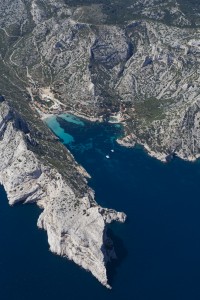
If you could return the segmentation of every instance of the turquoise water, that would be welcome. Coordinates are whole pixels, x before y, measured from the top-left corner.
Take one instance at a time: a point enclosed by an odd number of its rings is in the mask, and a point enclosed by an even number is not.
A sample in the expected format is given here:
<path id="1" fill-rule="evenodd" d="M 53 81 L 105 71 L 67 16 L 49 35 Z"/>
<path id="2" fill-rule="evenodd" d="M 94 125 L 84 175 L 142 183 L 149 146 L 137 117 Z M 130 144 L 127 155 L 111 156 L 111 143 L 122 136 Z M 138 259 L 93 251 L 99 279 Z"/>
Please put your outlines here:
<path id="1" fill-rule="evenodd" d="M 68 114 L 60 114 L 59 117 L 60 117 L 66 121 L 69 122 L 82 126 L 84 126 L 84 122 L 80 119 L 75 116 Z"/>
<path id="2" fill-rule="evenodd" d="M 74 140 L 73 136 L 67 133 L 60 127 L 58 122 L 56 121 L 55 117 L 50 117 L 45 120 L 49 127 L 57 136 L 61 138 L 63 143 L 68 144 L 74 141 Z M 69 122 L 69 119 L 69 118 L 66 117 L 66 120 L 67 118 Z M 70 121 L 71 123 L 72 121 Z M 71 119 L 72 120 L 74 119 Z"/>
<path id="3" fill-rule="evenodd" d="M 200 300 L 200 169 L 199 163 L 189 163 L 176 159 L 168 164 L 164 164 L 150 157 L 140 148 L 132 149 L 127 149 L 116 144 L 115 138 L 121 134 L 120 128 L 113 125 L 84 122 L 84 126 L 67 121 L 62 118 L 56 118 L 52 127 L 56 131 L 76 158 L 93 177 L 88 183 L 96 190 L 96 199 L 101 205 L 114 208 L 127 213 L 128 217 L 126 224 L 114 224 L 110 226 L 109 233 L 113 239 L 118 257 L 117 261 L 108 266 L 108 277 L 114 289 L 110 291 L 101 286 L 91 275 L 67 260 L 51 254 L 48 250 L 46 233 L 36 228 L 36 221 L 40 211 L 35 205 L 19 205 L 9 208 L 4 191 L 0 190 L 1 197 L 0 210 L 0 299 L 4 300 L 19 299 L 56 299 L 121 300 Z M 66 133 L 74 138 L 70 141 L 64 137 Z"/>

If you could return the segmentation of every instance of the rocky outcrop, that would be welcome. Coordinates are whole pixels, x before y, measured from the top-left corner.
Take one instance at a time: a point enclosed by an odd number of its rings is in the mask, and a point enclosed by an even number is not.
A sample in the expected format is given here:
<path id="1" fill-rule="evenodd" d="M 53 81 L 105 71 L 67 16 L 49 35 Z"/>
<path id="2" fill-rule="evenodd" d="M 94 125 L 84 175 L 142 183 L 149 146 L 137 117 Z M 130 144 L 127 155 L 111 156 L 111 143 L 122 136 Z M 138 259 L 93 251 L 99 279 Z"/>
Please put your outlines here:
<path id="1" fill-rule="evenodd" d="M 30 132 L 23 131 L 25 127 L 27 130 L 27 125 L 21 121 L 19 116 L 12 112 L 8 104 L 4 102 L 0 104 L 0 134 L 1 138 L 0 143 L 0 182 L 4 185 L 10 205 L 20 202 L 28 203 L 33 202 L 37 203 L 43 211 L 38 220 L 38 227 L 46 230 L 51 251 L 59 255 L 66 257 L 85 269 L 89 271 L 106 287 L 110 287 L 108 283 L 106 271 L 106 264 L 113 256 L 114 249 L 107 249 L 106 244 L 107 240 L 106 231 L 106 225 L 114 221 L 124 222 L 126 218 L 125 214 L 108 209 L 102 209 L 94 200 L 94 192 L 85 184 L 85 192 L 83 197 L 77 197 L 77 192 L 70 187 L 70 183 L 60 174 L 58 170 L 51 168 L 40 161 L 35 153 L 28 149 L 26 139 Z M 84 173 L 82 168 L 78 167 L 79 173 L 82 177 Z M 24 125 L 22 126 L 16 126 L 16 122 Z M 72 163 L 68 161 L 63 163 Z"/>
<path id="2" fill-rule="evenodd" d="M 5 22 L 5 27 L 1 32 L 4 40 L 10 47 L 2 61 L 3 67 L 11 78 L 13 84 L 11 90 L 16 86 L 25 86 L 32 97 L 32 107 L 52 112 L 56 110 L 62 111 L 68 111 L 94 119 L 102 119 L 107 120 L 116 114 L 121 114 L 124 121 L 125 135 L 134 137 L 132 144 L 138 143 L 143 145 L 151 155 L 163 160 L 170 155 L 175 154 L 184 159 L 195 160 L 200 156 L 199 131 L 199 94 L 200 30 L 198 26 L 199 19 L 198 6 L 188 4 L 188 8 L 179 1 L 169 0 L 165 2 L 158 0 L 131 2 L 118 7 L 117 3 L 108 1 L 113 10 L 106 9 L 106 5 L 83 5 L 77 0 L 77 6 L 70 1 L 45 1 L 43 6 L 40 0 L 28 1 L 29 6 L 24 6 L 21 1 L 15 1 L 24 12 L 17 17 L 22 19 L 26 18 L 27 22 L 21 29 L 23 34 L 14 38 L 14 32 L 10 36 L 8 30 L 10 25 Z M 51 99 L 45 102 L 44 90 L 49 91 L 48 95 Z M 133 20 L 136 13 L 141 16 L 140 20 Z M 8 20 L 12 17 L 12 12 L 7 10 Z M 0 79 L 0 88 L 6 85 Z M 190 18 L 193 13 L 197 17 Z M 118 10 L 118 14 L 111 13 Z M 30 13 L 30 18 L 26 17 Z"/>
<path id="3" fill-rule="evenodd" d="M 75 161 L 73 157 L 46 128 L 41 119 L 45 112 L 69 111 L 93 120 L 107 120 L 111 117 L 123 123 L 125 130 L 125 137 L 118 142 L 129 147 L 139 143 L 153 156 L 163 161 L 168 161 L 176 155 L 186 160 L 194 160 L 200 156 L 200 99 L 199 94 L 200 82 L 199 78 L 200 48 L 200 13 L 198 1 L 166 0 L 148 0 L 104 1 L 99 5 L 96 0 L 85 1 L 57 0 L 0 0 L 0 38 L 1 42 L 0 57 L 1 74 L 0 79 L 0 182 L 4 185 L 11 205 L 20 202 L 36 202 L 43 210 L 38 221 L 38 226 L 46 230 L 51 251 L 67 257 L 89 271 L 103 284 L 108 286 L 105 264 L 110 258 L 115 256 L 112 244 L 106 234 L 106 224 L 115 221 L 124 222 L 125 214 L 102 208 L 95 202 L 93 191 L 87 186 L 86 173 Z"/>

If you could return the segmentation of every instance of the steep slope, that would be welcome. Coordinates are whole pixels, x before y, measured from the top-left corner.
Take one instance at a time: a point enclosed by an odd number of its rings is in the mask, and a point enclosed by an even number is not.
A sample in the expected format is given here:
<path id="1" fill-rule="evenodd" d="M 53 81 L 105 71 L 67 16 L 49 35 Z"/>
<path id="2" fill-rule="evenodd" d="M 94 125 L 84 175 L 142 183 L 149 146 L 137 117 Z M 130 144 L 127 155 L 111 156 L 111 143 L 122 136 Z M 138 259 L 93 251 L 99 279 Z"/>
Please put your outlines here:
<path id="1" fill-rule="evenodd" d="M 115 257 L 115 253 L 110 240 L 106 234 L 106 224 L 114 221 L 124 222 L 126 217 L 124 213 L 118 213 L 114 210 L 101 208 L 94 200 L 94 193 L 88 186 L 84 176 L 88 176 L 86 172 L 71 159 L 71 162 L 68 160 L 62 161 L 64 166 L 71 163 L 71 168 L 76 171 L 77 183 L 85 187 L 82 191 L 70 187 L 70 182 L 73 178 L 64 178 L 59 171 L 41 163 L 38 156 L 28 149 L 28 140 L 30 143 L 31 133 L 26 131 L 24 121 L 17 119 L 14 113 L 5 102 L 0 104 L 0 137 L 1 135 L 0 148 L 1 155 L 0 162 L 1 166 L 0 177 L 0 182 L 4 185 L 10 204 L 12 205 L 18 202 L 24 202 L 26 203 L 35 202 L 40 206 L 43 211 L 38 220 L 38 226 L 46 230 L 48 235 L 48 241 L 52 252 L 66 257 L 90 272 L 106 287 L 110 287 L 107 281 L 106 266 L 107 261 Z M 20 121 L 24 125 L 20 130 L 17 125 Z"/>
<path id="2" fill-rule="evenodd" d="M 0 83 L 2 91 L 6 95 L 13 90 L 12 103 L 16 97 L 16 89 L 20 89 L 27 98 L 26 104 L 39 113 L 57 113 L 63 111 L 69 111 L 89 117 L 108 120 L 110 116 L 116 116 L 118 120 L 123 120 L 126 134 L 129 138 L 129 144 L 139 143 L 144 145 L 151 154 L 163 160 L 169 155 L 176 154 L 182 158 L 193 160 L 199 157 L 199 115 L 199 87 L 200 31 L 198 24 L 200 9 L 196 2 L 189 5 L 187 1 L 168 1 L 164 4 L 159 1 L 130 1 L 120 10 L 124 15 L 124 19 L 117 13 L 122 4 L 118 1 L 114 1 L 110 6 L 115 8 L 114 12 L 106 9 L 110 4 L 103 1 L 80 1 L 76 1 L 76 5 L 69 1 L 48 2 L 42 1 L 16 2 L 15 7 L 20 7 L 20 14 L 17 15 L 18 20 L 13 26 L 11 22 L 13 9 L 9 10 L 1 30 L 1 36 L 3 45 L 1 65 L 4 72 Z M 9 89 L 4 90 L 9 81 Z M 20 107 L 17 99 L 14 104 Z M 156 9 L 157 13 L 149 13 Z M 121 20 L 113 19 L 113 15 Z"/>
<path id="3" fill-rule="evenodd" d="M 199 108 L 200 18 L 200 9 L 198 1 L 178 0 L 169 0 L 164 2 L 159 0 L 127 0 L 125 4 L 122 0 L 107 1 L 101 0 L 82 1 L 60 0 L 0 0 L 0 67 L 1 71 L 0 82 L 0 91 L 1 137 L 0 145 L 1 157 L 0 181 L 5 187 L 11 205 L 19 201 L 28 202 L 36 202 L 43 210 L 38 222 L 38 226 L 47 230 L 50 247 L 53 252 L 66 256 L 84 268 L 90 270 L 99 281 L 108 287 L 105 265 L 114 252 L 107 247 L 106 224 L 113 220 L 124 221 L 125 215 L 111 210 L 103 209 L 96 204 L 93 191 L 87 187 L 86 173 L 75 161 L 73 157 L 48 129 L 41 119 L 49 113 L 71 112 L 95 120 L 104 120 L 124 123 L 125 137 L 120 142 L 126 145 L 142 144 L 150 154 L 164 161 L 172 158 L 175 154 L 184 159 L 194 160 L 200 156 L 199 128 L 200 112 Z"/>

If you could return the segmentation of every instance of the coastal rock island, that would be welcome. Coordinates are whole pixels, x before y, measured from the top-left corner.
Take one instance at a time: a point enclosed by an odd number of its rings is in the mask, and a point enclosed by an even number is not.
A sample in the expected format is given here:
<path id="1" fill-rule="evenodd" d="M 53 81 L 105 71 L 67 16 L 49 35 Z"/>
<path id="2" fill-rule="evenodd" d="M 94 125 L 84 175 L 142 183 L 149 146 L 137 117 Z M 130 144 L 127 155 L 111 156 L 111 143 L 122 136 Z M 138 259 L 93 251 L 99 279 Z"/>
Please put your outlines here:
<path id="1" fill-rule="evenodd" d="M 76 161 L 68 150 L 48 128 L 43 120 L 50 114 L 70 113 L 95 121 L 102 121 L 124 124 L 124 137 L 118 142 L 126 146 L 143 145 L 149 154 L 163 161 L 168 161 L 176 155 L 185 160 L 194 160 L 200 157 L 200 99 L 199 95 L 200 81 L 200 9 L 198 1 L 178 0 L 123 1 L 119 0 L 108 1 L 86 0 L 0 0 L 0 71 L 0 182 L 4 186 L 11 206 L 17 202 L 30 203 L 35 202 L 43 209 L 38 221 L 38 226 L 46 230 L 51 251 L 66 257 L 92 273 L 104 285 L 109 287 L 106 272 L 106 263 L 116 254 L 106 233 L 108 223 L 115 221 L 124 222 L 126 218 L 125 214 L 101 207 L 96 203 L 94 192 L 87 184 L 88 174 Z"/>

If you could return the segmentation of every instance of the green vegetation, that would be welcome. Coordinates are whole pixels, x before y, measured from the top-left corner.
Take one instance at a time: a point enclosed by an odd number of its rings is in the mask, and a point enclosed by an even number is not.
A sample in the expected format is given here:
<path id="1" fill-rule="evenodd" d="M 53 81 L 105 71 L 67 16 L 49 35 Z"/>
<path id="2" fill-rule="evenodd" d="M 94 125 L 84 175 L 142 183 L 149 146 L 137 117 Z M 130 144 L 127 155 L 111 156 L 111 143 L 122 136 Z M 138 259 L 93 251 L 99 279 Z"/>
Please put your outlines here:
<path id="1" fill-rule="evenodd" d="M 196 24 L 197 22 L 199 27 L 200 25 L 200 16 L 199 18 L 200 10 L 200 4 L 199 0 L 179 0 L 177 1 L 180 5 L 180 7 L 183 12 L 188 18 L 191 22 L 193 24 L 191 25 L 196 27 L 197 26 Z"/>
<path id="2" fill-rule="evenodd" d="M 165 46 L 169 48 L 174 59 L 182 54 L 181 50 L 175 50 L 158 37 L 152 38 L 143 23 L 140 27 L 136 21 L 132 26 L 125 26 L 137 19 L 151 19 L 169 24 L 175 24 L 176 16 L 171 13 L 176 0 L 160 1 L 151 0 L 143 6 L 143 0 L 65 0 L 66 4 L 72 7 L 72 14 L 71 18 L 80 23 L 70 25 L 61 18 L 67 18 L 70 13 L 65 7 L 59 8 L 50 4 L 45 0 L 36 0 L 42 16 L 41 24 L 37 25 L 32 21 L 30 3 L 26 4 L 27 10 L 26 21 L 23 27 L 14 22 L 6 27 L 6 30 L 0 29 L 0 67 L 1 71 L 0 82 L 0 94 L 4 95 L 13 110 L 17 111 L 23 119 L 27 121 L 34 142 L 28 141 L 29 148 L 40 157 L 43 162 L 53 168 L 57 168 L 62 175 L 68 177 L 75 190 L 80 190 L 80 184 L 84 188 L 84 183 L 81 178 L 77 181 L 76 165 L 73 158 L 67 150 L 55 137 L 41 120 L 37 112 L 31 108 L 31 99 L 26 88 L 31 84 L 36 88 L 52 85 L 56 94 L 56 98 L 71 108 L 77 107 L 78 111 L 87 115 L 103 115 L 107 118 L 110 114 L 120 111 L 120 101 L 123 97 L 123 86 L 121 92 L 115 87 L 123 75 L 127 72 L 127 87 L 131 79 L 131 74 L 138 78 L 138 93 L 141 97 L 137 100 L 131 100 L 130 105 L 127 109 L 133 118 L 130 122 L 144 123 L 147 127 L 155 120 L 162 120 L 165 116 L 165 109 L 171 102 L 157 99 L 140 94 L 140 89 L 144 89 L 147 95 L 156 95 L 155 91 L 148 92 L 141 75 L 136 68 L 129 72 L 127 60 L 142 49 L 144 57 L 150 54 L 148 53 L 151 41 L 156 44 L 156 39 L 160 40 L 164 51 Z M 196 19 L 200 10 L 198 0 L 178 0 L 186 17 L 193 20 L 192 24 L 196 26 Z M 177 76 L 176 85 L 179 85 L 183 75 L 183 68 L 176 65 L 170 67 L 171 74 Z M 130 53 L 121 54 L 126 47 L 126 42 L 118 48 L 118 33 L 123 42 L 123 37 L 131 46 Z M 90 78 L 95 87 L 95 100 L 91 99 L 91 94 L 86 92 Z M 160 74 L 155 72 L 156 84 L 150 80 L 149 86 L 152 90 L 160 84 Z M 119 29 L 113 28 L 114 37 L 112 41 L 112 27 L 104 26 L 98 26 L 102 24 L 117 24 Z M 37 97 L 36 101 L 49 107 L 53 102 L 45 102 Z M 124 96 L 134 93 L 134 88 L 129 90 L 124 87 Z M 191 63 L 191 68 L 199 68 L 189 59 L 186 53 L 186 60 Z M 163 20 L 158 16 L 157 7 L 164 14 Z M 142 65 L 142 60 L 139 56 L 137 61 L 133 62 L 138 66 Z M 85 84 L 85 99 L 82 91 L 76 94 L 76 90 L 83 89 Z M 162 38 L 162 28 L 158 26 L 158 32 Z M 163 64 L 164 70 L 169 70 L 168 64 Z M 90 23 L 90 26 L 79 24 L 82 22 Z M 29 83 L 26 66 L 31 78 Z M 164 55 L 160 50 L 160 56 L 164 59 Z M 162 72 L 161 67 L 162 62 L 157 62 Z M 120 36 L 121 27 L 124 33 Z M 96 55 L 94 48 L 96 39 Z M 59 42 L 62 46 L 54 46 Z M 136 108 L 133 114 L 132 107 Z"/>
<path id="3" fill-rule="evenodd" d="M 116 24 L 120 25 L 125 24 L 130 21 L 142 18 L 145 19 L 151 19 L 160 20 L 169 25 L 176 24 L 177 15 L 171 14 L 172 8 L 177 6 L 177 2 L 172 0 L 163 2 L 163 1 L 158 2 L 154 0 L 145 3 L 144 7 L 143 1 L 125 0 L 127 1 L 119 0 L 65 0 L 66 4 L 73 7 L 81 7 L 82 9 L 78 17 L 79 21 L 87 22 L 93 24 L 99 24 L 103 23 L 108 24 Z M 200 24 L 200 20 L 197 12 L 200 11 L 199 0 L 178 0 L 178 4 L 188 20 L 191 22 L 192 26 L 196 26 L 196 23 Z M 153 13 L 148 16 L 143 13 L 144 9 L 148 10 Z M 160 19 L 159 10 L 160 8 L 163 13 L 163 18 Z M 94 10 L 93 12 L 92 6 L 94 6 Z"/>
<path id="4" fill-rule="evenodd" d="M 2 56 L 4 56 L 4 61 L 0 60 L 1 77 L 0 78 L 0 93 L 5 96 L 12 110 L 16 111 L 20 116 L 23 119 L 27 122 L 30 130 L 32 139 L 35 141 L 35 145 L 28 142 L 28 146 L 40 159 L 45 165 L 55 168 L 65 177 L 70 178 L 70 182 L 75 191 L 81 191 L 84 193 L 85 184 L 76 170 L 76 164 L 73 158 L 63 145 L 59 142 L 40 118 L 37 112 L 32 110 L 30 97 L 26 89 L 28 84 L 22 80 L 26 79 L 18 77 L 17 70 L 13 65 L 9 64 L 9 57 L 12 52 L 12 45 L 16 42 L 16 38 L 8 38 L 3 31 L 0 31 L 0 43 L 6 46 L 1 48 L 2 50 Z"/>
<path id="5" fill-rule="evenodd" d="M 115 1 L 107 0 L 79 0 L 75 1 L 69 0 L 65 0 L 66 4 L 75 7 L 82 7 L 81 13 L 81 17 L 79 20 L 93 24 L 97 25 L 98 24 L 116 24 L 121 25 L 125 23 L 134 19 L 140 18 L 140 15 L 137 10 L 134 9 L 133 2 L 132 0 L 126 0 L 126 4 L 121 0 L 113 0 Z"/>
<path id="6" fill-rule="evenodd" d="M 155 120 L 160 120 L 164 118 L 164 113 L 163 108 L 161 105 L 161 101 L 157 99 L 152 97 L 153 98 L 149 98 L 144 101 L 136 101 L 134 106 L 135 110 L 136 113 L 139 119 L 144 119 L 148 122 L 151 122 Z"/>

